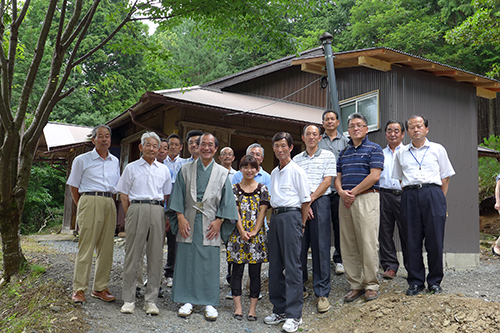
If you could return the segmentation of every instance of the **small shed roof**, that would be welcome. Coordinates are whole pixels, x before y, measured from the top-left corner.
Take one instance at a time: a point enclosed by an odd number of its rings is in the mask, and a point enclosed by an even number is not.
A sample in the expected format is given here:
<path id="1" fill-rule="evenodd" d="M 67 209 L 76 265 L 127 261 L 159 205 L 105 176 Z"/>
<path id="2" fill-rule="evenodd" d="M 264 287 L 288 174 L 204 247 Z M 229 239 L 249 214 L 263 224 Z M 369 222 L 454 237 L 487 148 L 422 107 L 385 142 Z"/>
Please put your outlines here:
<path id="1" fill-rule="evenodd" d="M 90 140 L 89 138 L 93 128 L 91 127 L 68 124 L 50 122 L 43 128 L 43 135 L 45 140 L 46 146 L 48 151 L 57 147 L 77 144 L 78 143 L 82 143 Z"/>

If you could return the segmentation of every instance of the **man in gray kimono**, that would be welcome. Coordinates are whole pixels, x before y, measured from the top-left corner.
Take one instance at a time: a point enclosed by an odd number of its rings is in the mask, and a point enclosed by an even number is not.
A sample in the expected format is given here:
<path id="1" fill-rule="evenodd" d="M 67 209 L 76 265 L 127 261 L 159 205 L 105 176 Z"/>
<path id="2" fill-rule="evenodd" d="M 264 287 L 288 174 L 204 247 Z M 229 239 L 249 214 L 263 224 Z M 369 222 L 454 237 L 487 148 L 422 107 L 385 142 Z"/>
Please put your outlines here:
<path id="1" fill-rule="evenodd" d="M 214 306 L 219 305 L 219 280 L 221 235 L 229 236 L 234 227 L 229 220 L 237 220 L 238 216 L 236 204 L 228 176 L 228 170 L 216 163 L 213 158 L 218 148 L 218 141 L 211 133 L 205 133 L 200 138 L 200 155 L 197 160 L 183 165 L 176 179 L 168 208 L 174 217 L 170 219 L 172 231 L 177 234 L 177 242 L 178 246 L 174 274 L 174 281 L 171 295 L 173 302 L 185 303 L 179 310 L 179 316 L 186 317 L 192 313 L 194 305 L 205 305 L 205 318 L 212 321 L 217 319 L 218 314 Z"/>

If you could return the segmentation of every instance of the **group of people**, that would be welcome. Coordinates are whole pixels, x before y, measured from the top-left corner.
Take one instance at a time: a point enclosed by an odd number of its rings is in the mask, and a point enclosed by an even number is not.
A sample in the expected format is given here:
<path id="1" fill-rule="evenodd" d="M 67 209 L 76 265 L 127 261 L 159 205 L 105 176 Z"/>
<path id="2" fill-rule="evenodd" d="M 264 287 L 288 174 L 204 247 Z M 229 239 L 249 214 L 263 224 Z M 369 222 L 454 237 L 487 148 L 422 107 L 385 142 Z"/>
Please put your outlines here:
<path id="1" fill-rule="evenodd" d="M 239 171 L 233 169 L 234 152 L 229 146 L 220 150 L 218 165 L 214 158 L 220 144 L 213 134 L 190 130 L 185 139 L 191 158 L 180 158 L 184 143 L 179 135 L 171 134 L 165 141 L 153 132 L 143 133 L 139 147 L 142 158 L 127 165 L 120 176 L 118 160 L 109 153 L 112 129 L 102 124 L 92 131 L 93 151 L 78 156 L 74 161 L 68 182 L 77 210 L 80 237 L 75 265 L 72 300 L 84 303 L 94 249 L 97 254 L 92 296 L 105 301 L 116 300 L 106 287 L 111 269 L 116 212 L 113 197 L 118 192 L 125 214 L 126 239 L 121 313 L 134 313 L 137 283 L 141 279 L 144 252 L 147 256 L 147 279 L 144 307 L 146 314 L 158 315 L 156 303 L 161 282 L 163 244 L 166 236 L 168 245 L 167 263 L 163 269 L 167 287 L 172 287 L 171 299 L 180 304 L 178 316 L 189 317 L 195 305 L 204 305 L 206 320 L 217 320 L 219 300 L 220 246 L 226 244 L 230 293 L 234 303 L 234 319 L 243 320 L 242 283 L 244 267 L 248 263 L 250 307 L 246 316 L 249 321 L 257 320 L 256 306 L 260 296 L 262 263 L 269 262 L 269 299 L 273 306 L 273 313 L 263 319 L 267 325 L 283 323 L 283 330 L 294 333 L 302 323 L 302 309 L 308 277 L 307 261 L 311 249 L 313 287 L 319 313 L 329 311 L 330 259 L 336 274 L 345 274 L 351 288 L 343 300 L 350 303 L 362 296 L 368 301 L 378 298 L 379 285 L 377 274 L 381 264 L 385 279 L 395 278 L 399 267 L 393 237 L 396 223 L 399 231 L 404 265 L 408 273 L 407 295 L 416 295 L 427 286 L 432 293 L 442 292 L 444 227 L 447 213 L 445 197 L 453 170 L 444 147 L 427 139 L 428 121 L 422 116 L 411 116 L 405 123 L 390 120 L 385 127 L 386 149 L 368 139 L 368 122 L 361 113 L 352 113 L 347 120 L 349 139 L 337 131 L 340 121 L 337 112 L 326 109 L 322 118 L 324 134 L 316 123 L 305 126 L 302 135 L 305 150 L 292 158 L 293 138 L 288 132 L 278 132 L 272 139 L 273 152 L 279 163 L 270 175 L 263 169 L 264 149 L 257 143 L 250 145 L 238 164 Z M 426 277 L 422 251 L 425 242 L 429 272 Z M 406 146 L 401 144 L 406 130 L 412 141 Z M 332 231 L 335 250 L 330 258 Z M 272 214 L 268 222 L 265 217 L 269 208 Z"/>

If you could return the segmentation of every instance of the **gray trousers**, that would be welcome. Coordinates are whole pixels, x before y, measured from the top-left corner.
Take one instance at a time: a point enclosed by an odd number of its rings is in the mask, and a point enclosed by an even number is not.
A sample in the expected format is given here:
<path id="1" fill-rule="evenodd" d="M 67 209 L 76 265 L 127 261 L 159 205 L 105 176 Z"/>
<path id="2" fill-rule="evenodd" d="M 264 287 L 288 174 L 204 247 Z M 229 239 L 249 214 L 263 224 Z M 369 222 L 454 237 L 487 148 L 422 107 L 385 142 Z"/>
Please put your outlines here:
<path id="1" fill-rule="evenodd" d="M 303 283 L 307 282 L 308 278 L 307 261 L 307 255 L 309 247 L 311 247 L 312 256 L 313 278 L 313 289 L 317 297 L 328 297 L 331 288 L 330 281 L 330 258 L 331 238 L 330 215 L 330 200 L 329 196 L 322 196 L 314 201 L 311 206 L 315 218 L 307 221 L 302 241 L 302 250 L 301 255 L 303 278 Z"/>
<path id="2" fill-rule="evenodd" d="M 285 313 L 287 318 L 302 318 L 303 296 L 302 271 L 302 265 L 300 260 L 302 239 L 303 234 L 302 229 L 302 219 L 300 211 L 291 211 L 275 215 L 273 214 L 270 221 L 270 226 L 268 235 L 269 249 L 269 295 L 270 301 L 273 305 L 273 313 L 280 314 Z"/>
<path id="3" fill-rule="evenodd" d="M 157 300 L 161 277 L 165 226 L 165 218 L 164 207 L 159 205 L 143 204 L 132 204 L 128 209 L 125 221 L 126 240 L 125 247 L 126 254 L 125 254 L 123 274 L 123 286 L 122 297 L 124 302 L 135 302 L 135 285 L 139 263 L 142 259 L 144 246 L 146 245 L 147 267 L 147 275 L 148 281 L 145 293 L 145 302 L 155 303 Z"/>
<path id="4" fill-rule="evenodd" d="M 379 242 L 380 262 L 384 271 L 390 269 L 397 272 L 399 267 L 399 263 L 397 258 L 397 254 L 393 238 L 396 224 L 398 228 L 403 256 L 406 269 L 406 240 L 400 215 L 401 194 L 398 196 L 388 192 L 380 191 L 380 213 Z"/>

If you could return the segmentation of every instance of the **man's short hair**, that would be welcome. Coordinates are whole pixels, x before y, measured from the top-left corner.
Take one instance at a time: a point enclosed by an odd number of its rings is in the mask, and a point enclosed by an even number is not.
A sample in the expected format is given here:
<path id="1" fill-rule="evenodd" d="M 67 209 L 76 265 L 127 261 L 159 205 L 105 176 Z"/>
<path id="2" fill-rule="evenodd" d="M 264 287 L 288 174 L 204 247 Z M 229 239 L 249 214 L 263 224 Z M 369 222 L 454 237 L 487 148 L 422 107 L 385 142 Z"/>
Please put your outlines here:
<path id="1" fill-rule="evenodd" d="M 214 139 L 215 147 L 217 148 L 219 147 L 219 143 L 217 138 L 212 133 L 206 132 L 201 134 L 199 140 L 198 139 L 198 144 L 202 143 L 201 142 L 201 138 L 204 136 L 208 136 L 209 135 L 213 137 Z"/>
<path id="2" fill-rule="evenodd" d="M 368 123 L 366 118 L 363 114 L 359 113 L 353 113 L 349 115 L 347 119 L 347 125 L 349 125 L 350 121 L 354 119 L 361 119 L 364 123 L 366 125 L 368 125 Z"/>
<path id="3" fill-rule="evenodd" d="M 190 138 L 193 137 L 199 136 L 200 138 L 204 133 L 202 131 L 198 130 L 192 130 L 188 132 L 186 136 L 186 144 L 187 144 Z M 198 139 L 198 143 L 199 145 L 199 141 Z"/>
<path id="4" fill-rule="evenodd" d="M 109 126 L 104 124 L 100 124 L 93 128 L 91 133 L 91 137 L 95 139 L 97 135 L 97 132 L 99 128 L 105 128 L 109 131 L 110 137 L 112 132 L 112 131 L 110 127 Z"/>
<path id="5" fill-rule="evenodd" d="M 224 150 L 229 149 L 233 152 L 234 155 L 234 151 L 231 147 L 227 146 L 223 148 L 220 150 L 220 152 L 221 154 Z"/>
<path id="6" fill-rule="evenodd" d="M 406 128 L 408 131 L 408 124 L 409 120 L 414 119 L 420 117 L 423 119 L 425 127 L 428 128 L 428 120 L 422 115 L 418 115 L 414 114 L 410 116 L 406 122 Z"/>
<path id="7" fill-rule="evenodd" d="M 339 113 L 336 111 L 329 109 L 328 109 L 324 111 L 322 115 L 322 119 L 324 122 L 324 119 L 327 113 L 334 113 L 336 117 L 337 120 L 339 120 Z"/>
<path id="8" fill-rule="evenodd" d="M 159 145 L 161 141 L 159 136 L 154 132 L 145 132 L 141 137 L 141 145 L 144 146 L 148 138 L 152 138 L 156 140 L 157 140 L 158 144 Z"/>
<path id="9" fill-rule="evenodd" d="M 257 170 L 261 169 L 257 161 L 254 156 L 247 154 L 241 158 L 239 165 L 239 169 L 240 169 L 245 166 L 249 165 Z"/>
<path id="10" fill-rule="evenodd" d="M 251 150 L 254 148 L 260 148 L 262 157 L 264 157 L 264 148 L 258 143 L 254 143 L 250 145 L 247 148 L 246 153 L 247 155 L 250 154 Z"/>
<path id="11" fill-rule="evenodd" d="M 392 120 L 388 120 L 388 122 L 386 124 L 384 131 L 387 131 L 388 126 L 392 124 L 399 124 L 401 129 L 402 134 L 403 133 L 405 132 L 405 128 L 404 124 L 400 121 Z"/>
<path id="12" fill-rule="evenodd" d="M 168 146 L 168 140 L 164 138 L 161 138 L 160 141 L 163 142 L 167 143 Z"/>
<path id="13" fill-rule="evenodd" d="M 167 143 L 170 139 L 174 138 L 172 139 L 178 139 L 181 145 L 182 145 L 182 139 L 178 134 L 174 133 L 170 134 L 167 138 Z"/>
<path id="14" fill-rule="evenodd" d="M 286 132 L 279 132 L 275 134 L 272 139 L 272 143 L 274 146 L 274 143 L 283 139 L 285 139 L 289 148 L 290 147 L 293 145 L 293 138 L 290 133 Z"/>
<path id="15" fill-rule="evenodd" d="M 312 123 L 309 124 L 304 126 L 303 131 L 303 135 L 305 135 L 305 133 L 308 127 L 313 126 L 317 128 L 319 133 L 321 134 L 321 130 L 319 126 L 319 125 Z"/>

